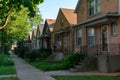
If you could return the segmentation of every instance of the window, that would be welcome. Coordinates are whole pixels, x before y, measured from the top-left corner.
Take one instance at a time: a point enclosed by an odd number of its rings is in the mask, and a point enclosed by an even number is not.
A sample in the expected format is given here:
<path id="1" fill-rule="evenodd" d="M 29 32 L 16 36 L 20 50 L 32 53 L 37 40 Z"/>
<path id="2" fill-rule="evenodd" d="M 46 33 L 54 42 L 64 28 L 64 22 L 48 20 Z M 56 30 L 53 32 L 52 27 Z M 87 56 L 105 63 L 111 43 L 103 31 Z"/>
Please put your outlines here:
<path id="1" fill-rule="evenodd" d="M 77 47 L 83 46 L 82 45 L 82 31 L 83 30 L 79 29 L 77 31 Z"/>
<path id="2" fill-rule="evenodd" d="M 61 48 L 62 47 L 61 38 L 60 36 L 57 36 L 57 48 Z"/>
<path id="3" fill-rule="evenodd" d="M 101 0 L 89 0 L 88 2 L 88 6 L 89 16 L 93 15 L 100 12 L 101 11 L 100 8 L 101 10 L 100 3 L 101 5 Z"/>
<path id="4" fill-rule="evenodd" d="M 95 33 L 94 28 L 88 28 L 87 31 L 87 46 L 89 47 L 93 47 L 95 44 Z"/>
<path id="5" fill-rule="evenodd" d="M 116 23 L 112 23 L 111 26 L 111 35 L 115 35 L 117 32 L 116 33 L 116 28 L 117 24 Z"/>

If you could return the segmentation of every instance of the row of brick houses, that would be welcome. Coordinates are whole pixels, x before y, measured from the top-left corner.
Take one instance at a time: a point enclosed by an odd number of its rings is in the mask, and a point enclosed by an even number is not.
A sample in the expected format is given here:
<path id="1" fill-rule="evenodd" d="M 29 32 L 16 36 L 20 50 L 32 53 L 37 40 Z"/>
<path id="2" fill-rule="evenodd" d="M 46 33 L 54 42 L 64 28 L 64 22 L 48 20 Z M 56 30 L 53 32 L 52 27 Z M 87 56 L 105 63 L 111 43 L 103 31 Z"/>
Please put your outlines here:
<path id="1" fill-rule="evenodd" d="M 75 10 L 71 9 L 61 8 L 60 9 L 57 16 L 56 20 L 52 19 L 46 19 L 44 25 L 37 26 L 39 27 L 38 28 L 33 30 L 32 35 L 33 35 L 32 40 L 33 45 L 32 43 L 33 48 L 32 49 L 48 48 L 52 48 L 54 52 L 62 52 L 64 56 L 65 55 L 69 54 L 71 52 L 76 52 L 80 51 L 88 56 L 96 56 L 98 59 L 98 69 L 101 71 L 108 72 L 110 71 L 111 72 L 115 71 L 120 70 L 120 26 L 120 0 L 78 0 L 77 6 L 76 6 Z"/>

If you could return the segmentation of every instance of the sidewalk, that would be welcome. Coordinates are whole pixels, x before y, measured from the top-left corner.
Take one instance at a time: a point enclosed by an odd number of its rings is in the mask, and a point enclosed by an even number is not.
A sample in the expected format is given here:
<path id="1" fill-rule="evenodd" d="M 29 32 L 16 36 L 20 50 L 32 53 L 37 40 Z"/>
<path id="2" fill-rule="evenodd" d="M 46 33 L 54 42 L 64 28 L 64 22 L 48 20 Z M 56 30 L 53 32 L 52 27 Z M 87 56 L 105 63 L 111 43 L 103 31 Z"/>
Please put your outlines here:
<path id="1" fill-rule="evenodd" d="M 13 57 L 13 58 L 15 65 L 16 70 L 18 78 L 21 80 L 55 80 L 55 79 L 41 71 L 37 69 L 30 65 L 20 58 L 19 58 L 16 56 Z"/>
<path id="2" fill-rule="evenodd" d="M 14 74 L 10 75 L 0 75 L 0 78 L 5 77 L 16 77 L 16 75 Z"/>
<path id="3" fill-rule="evenodd" d="M 45 73 L 51 76 L 68 76 L 72 75 L 70 76 L 74 75 L 72 76 L 77 75 L 101 75 L 104 76 L 102 75 L 107 76 L 115 76 L 120 75 L 120 72 L 112 73 L 107 73 L 95 71 L 90 71 L 92 72 L 88 71 L 90 72 L 71 72 L 68 70 L 62 70 L 58 71 L 46 71 Z"/>

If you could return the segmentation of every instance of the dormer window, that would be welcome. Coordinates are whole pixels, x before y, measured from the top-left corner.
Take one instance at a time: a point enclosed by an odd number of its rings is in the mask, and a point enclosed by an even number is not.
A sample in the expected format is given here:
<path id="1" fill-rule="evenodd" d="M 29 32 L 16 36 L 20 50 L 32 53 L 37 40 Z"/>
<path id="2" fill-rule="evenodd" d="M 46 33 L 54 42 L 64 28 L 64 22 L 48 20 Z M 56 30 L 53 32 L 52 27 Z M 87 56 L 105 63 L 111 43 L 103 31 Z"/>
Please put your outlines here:
<path id="1" fill-rule="evenodd" d="M 101 1 L 102 0 L 89 0 L 88 3 L 88 12 L 89 16 L 91 16 L 100 12 L 101 10 L 101 5 L 100 7 Z"/>

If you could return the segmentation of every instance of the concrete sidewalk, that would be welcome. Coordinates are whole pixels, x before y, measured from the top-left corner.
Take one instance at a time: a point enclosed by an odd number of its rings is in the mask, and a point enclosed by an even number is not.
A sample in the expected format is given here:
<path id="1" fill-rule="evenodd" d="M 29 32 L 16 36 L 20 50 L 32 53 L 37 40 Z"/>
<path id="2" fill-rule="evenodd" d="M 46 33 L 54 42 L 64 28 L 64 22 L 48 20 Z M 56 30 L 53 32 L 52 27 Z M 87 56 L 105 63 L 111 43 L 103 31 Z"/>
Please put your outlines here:
<path id="1" fill-rule="evenodd" d="M 71 72 L 68 70 L 61 70 L 57 71 L 46 71 L 45 73 L 51 76 L 68 76 L 72 75 L 70 76 L 81 75 L 79 76 L 84 75 L 90 75 L 88 76 L 93 75 L 99 75 L 102 76 L 100 75 L 104 76 L 102 75 L 107 76 L 116 76 L 120 74 L 120 72 L 112 73 L 107 73 L 95 71 L 83 72 Z"/>
<path id="2" fill-rule="evenodd" d="M 0 78 L 9 77 L 16 77 L 16 74 L 11 74 L 13 75 L 0 75 Z"/>
<path id="3" fill-rule="evenodd" d="M 55 80 L 55 79 L 41 71 L 30 65 L 20 58 L 16 57 L 18 56 L 13 56 L 13 58 L 15 65 L 16 70 L 18 78 L 21 80 Z"/>

